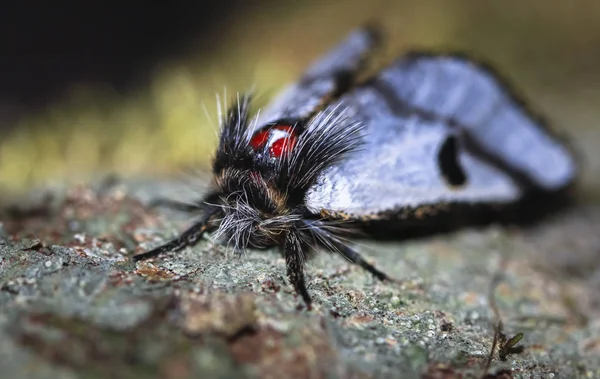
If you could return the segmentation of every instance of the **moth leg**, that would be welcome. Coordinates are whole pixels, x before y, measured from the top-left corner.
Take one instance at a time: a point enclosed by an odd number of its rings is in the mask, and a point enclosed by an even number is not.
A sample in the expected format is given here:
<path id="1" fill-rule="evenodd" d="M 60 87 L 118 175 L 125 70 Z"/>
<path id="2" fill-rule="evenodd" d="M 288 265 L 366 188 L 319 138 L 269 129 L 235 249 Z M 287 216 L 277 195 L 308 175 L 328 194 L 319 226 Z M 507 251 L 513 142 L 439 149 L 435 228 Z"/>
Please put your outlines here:
<path id="1" fill-rule="evenodd" d="M 205 232 L 212 230 L 215 228 L 214 222 L 221 209 L 204 204 L 204 213 L 200 219 L 177 237 L 166 243 L 151 250 L 133 256 L 133 260 L 136 262 L 142 260 L 152 258 L 164 253 L 173 251 L 174 252 L 181 250 L 186 247 L 195 245 L 200 239 Z"/>
<path id="2" fill-rule="evenodd" d="M 304 255 L 305 253 L 303 249 L 307 248 L 306 244 L 301 240 L 297 234 L 293 232 L 289 232 L 286 237 L 284 246 L 284 250 L 287 270 L 287 275 L 297 293 L 302 297 L 308 308 L 310 308 L 312 301 L 306 287 L 304 275 Z"/>
<path id="3" fill-rule="evenodd" d="M 163 207 L 178 211 L 190 213 L 199 211 L 203 209 L 202 202 L 204 201 L 193 201 L 189 203 L 165 198 L 156 198 L 151 200 L 148 204 L 148 206 L 154 208 L 159 207 Z"/>
<path id="4" fill-rule="evenodd" d="M 353 263 L 358 265 L 364 269 L 369 272 L 377 278 L 382 281 L 394 281 L 392 278 L 369 263 L 361 256 L 361 254 L 346 244 L 343 243 L 337 239 L 330 235 L 330 242 L 337 250 L 341 255 Z"/>

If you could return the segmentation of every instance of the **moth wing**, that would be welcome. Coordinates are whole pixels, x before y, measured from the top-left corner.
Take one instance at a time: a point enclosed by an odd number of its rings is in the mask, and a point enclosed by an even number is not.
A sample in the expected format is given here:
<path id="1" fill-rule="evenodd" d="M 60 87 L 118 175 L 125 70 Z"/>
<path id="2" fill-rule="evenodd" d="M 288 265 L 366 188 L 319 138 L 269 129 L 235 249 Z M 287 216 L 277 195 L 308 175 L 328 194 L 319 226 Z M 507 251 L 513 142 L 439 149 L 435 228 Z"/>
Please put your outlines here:
<path id="1" fill-rule="evenodd" d="M 344 109 L 346 116 L 364 123 L 361 148 L 349 154 L 342 160 L 325 170 L 307 193 L 306 202 L 311 210 L 317 212 L 322 209 L 360 216 L 366 216 L 396 209 L 413 209 L 427 205 L 445 203 L 508 203 L 518 200 L 530 186 L 550 191 L 559 189 L 571 183 L 575 174 L 575 164 L 568 150 L 540 124 L 528 114 L 491 73 L 466 60 L 455 57 L 433 57 L 423 56 L 403 59 L 382 72 L 369 83 L 346 94 L 329 109 Z M 464 181 L 457 185 L 447 178 L 454 169 L 464 176 Z M 457 139 L 456 149 L 446 149 L 452 139 Z"/>
<path id="2" fill-rule="evenodd" d="M 266 108 L 262 109 L 255 126 L 259 127 L 269 122 L 285 119 L 303 119 L 314 113 L 324 103 L 328 96 L 334 94 L 339 90 L 340 82 L 354 75 L 358 72 L 372 50 L 378 43 L 378 32 L 374 29 L 366 27 L 352 32 L 347 38 L 324 56 L 310 66 L 298 82 L 291 85 L 282 91 Z"/>
<path id="3" fill-rule="evenodd" d="M 463 57 L 455 56 L 412 54 L 401 60 L 383 72 L 376 82 L 388 89 L 389 94 L 403 102 L 410 109 L 418 109 L 436 118 L 446 119 L 463 133 L 468 143 L 481 154 L 485 155 L 533 186 L 545 190 L 551 191 L 560 189 L 573 181 L 577 173 L 576 164 L 571 153 L 562 142 L 554 136 L 541 119 L 528 111 L 522 100 L 516 97 L 505 82 L 489 68 Z"/>
<path id="4" fill-rule="evenodd" d="M 440 151 L 451 134 L 445 122 L 427 120 L 417 115 L 398 115 L 387 109 L 381 95 L 371 88 L 355 92 L 353 96 L 346 97 L 343 102 L 349 117 L 359 117 L 349 115 L 356 110 L 360 113 L 369 109 L 370 114 L 368 118 L 361 117 L 365 123 L 362 139 L 362 146 L 322 172 L 315 183 L 307 192 L 305 202 L 310 210 L 318 214 L 322 209 L 361 217 L 401 209 L 416 209 L 423 206 L 447 203 L 508 203 L 517 200 L 522 194 L 522 188 L 509 174 L 464 149 L 457 150 L 454 158 L 466 176 L 466 182 L 458 186 L 449 183 L 439 163 Z"/>

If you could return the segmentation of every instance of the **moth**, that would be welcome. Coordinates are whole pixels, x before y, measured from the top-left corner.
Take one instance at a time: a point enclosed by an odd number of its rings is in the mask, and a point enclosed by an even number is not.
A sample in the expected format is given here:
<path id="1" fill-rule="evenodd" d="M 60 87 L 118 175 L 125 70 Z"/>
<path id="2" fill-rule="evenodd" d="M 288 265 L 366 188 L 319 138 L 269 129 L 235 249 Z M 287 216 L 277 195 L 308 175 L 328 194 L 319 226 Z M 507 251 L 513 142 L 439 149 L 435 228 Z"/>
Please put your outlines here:
<path id="1" fill-rule="evenodd" d="M 297 82 L 291 85 L 261 112 L 251 113 L 252 94 L 240 95 L 221 119 L 220 139 L 214 160 L 212 188 L 196 206 L 202 211 L 199 219 L 177 237 L 161 246 L 134 256 L 136 261 L 195 245 L 207 231 L 226 237 L 234 249 L 280 247 L 285 258 L 288 278 L 308 306 L 312 303 L 304 277 L 304 263 L 319 247 L 338 253 L 382 280 L 392 279 L 368 262 L 346 242 L 345 235 L 357 227 L 374 232 L 384 230 L 401 237 L 412 225 L 435 225 L 436 216 L 444 215 L 451 225 L 461 209 L 501 209 L 549 194 L 560 194 L 572 185 L 577 175 L 577 166 L 571 149 L 516 97 L 503 79 L 487 66 L 459 54 L 407 53 L 380 70 L 368 73 L 368 66 L 380 39 L 376 29 L 365 27 L 356 30 L 321 59 L 312 64 Z"/>

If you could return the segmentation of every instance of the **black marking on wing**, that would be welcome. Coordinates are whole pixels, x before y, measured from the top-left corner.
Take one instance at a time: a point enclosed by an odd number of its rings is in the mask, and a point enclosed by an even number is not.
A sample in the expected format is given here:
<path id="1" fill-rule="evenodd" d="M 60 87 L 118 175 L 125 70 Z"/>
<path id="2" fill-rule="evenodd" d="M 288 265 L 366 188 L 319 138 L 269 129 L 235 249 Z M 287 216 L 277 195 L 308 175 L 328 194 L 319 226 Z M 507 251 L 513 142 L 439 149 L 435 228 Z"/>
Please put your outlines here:
<path id="1" fill-rule="evenodd" d="M 467 176 L 459 160 L 458 142 L 456 136 L 450 134 L 443 143 L 438 153 L 438 164 L 443 176 L 451 186 L 461 186 L 467 183 Z"/>
<path id="2" fill-rule="evenodd" d="M 446 117 L 424 109 L 413 106 L 397 96 L 390 84 L 382 80 L 377 80 L 377 78 L 372 78 L 374 79 L 364 84 L 364 86 L 368 86 L 373 88 L 382 95 L 387 107 L 391 113 L 405 118 L 411 115 L 416 115 L 424 121 L 433 122 L 442 122 L 448 125 L 449 129 L 455 129 L 459 130 L 464 127 L 458 123 L 458 121 L 451 117 Z"/>
<path id="3" fill-rule="evenodd" d="M 430 51 L 415 49 L 404 54 L 400 59 L 404 64 L 416 64 L 423 59 L 441 59 L 446 58 L 455 60 L 470 64 L 473 68 L 480 71 L 494 80 L 503 93 L 520 109 L 524 111 L 535 123 L 551 135 L 558 138 L 558 136 L 550 126 L 548 120 L 544 116 L 531 106 L 531 104 L 521 95 L 521 91 L 517 89 L 516 85 L 510 80 L 499 70 L 487 61 L 478 57 L 473 54 L 462 51 Z"/>
<path id="4" fill-rule="evenodd" d="M 481 148 L 465 131 L 465 127 L 452 117 L 442 116 L 432 112 L 416 107 L 411 106 L 402 99 L 398 98 L 389 84 L 381 80 L 373 80 L 367 84 L 378 91 L 382 96 L 386 103 L 387 107 L 391 113 L 402 117 L 406 117 L 410 115 L 415 115 L 428 122 L 441 122 L 448 125 L 448 132 L 453 133 L 452 136 L 460 136 L 461 146 L 481 160 L 507 173 L 523 186 L 529 188 L 535 185 L 528 176 L 516 170 L 505 162 L 497 157 Z M 458 154 L 458 146 L 456 146 L 456 154 Z M 466 182 L 466 173 L 465 176 L 465 184 Z"/>
<path id="5" fill-rule="evenodd" d="M 410 104 L 396 94 L 391 84 L 377 77 L 376 76 L 362 85 L 373 88 L 380 93 L 391 113 L 403 117 L 407 117 L 411 115 L 417 116 L 425 121 L 445 123 L 448 127 L 448 132 L 460 137 L 461 146 L 479 159 L 508 174 L 524 188 L 533 189 L 538 187 L 534 180 L 526 173 L 512 166 L 500 157 L 485 149 L 466 131 L 468 127 L 451 116 L 443 115 Z M 486 74 L 491 75 L 493 79 L 497 81 L 504 93 L 538 125 L 546 131 L 551 136 L 564 143 L 565 139 L 556 136 L 542 117 L 535 113 L 531 113 L 529 108 L 521 97 L 514 97 L 512 87 L 503 88 L 504 79 L 496 76 L 496 72 L 488 66 L 482 64 L 480 68 L 484 70 Z M 440 58 L 448 57 L 467 60 L 466 56 L 458 54 L 449 54 L 437 55 L 433 53 L 410 53 L 406 56 L 413 60 L 419 57 Z M 568 149 L 572 153 L 569 144 L 565 143 Z M 478 68 L 480 63 L 476 62 Z"/>
<path id="6" fill-rule="evenodd" d="M 404 110 L 426 118 L 446 122 L 449 126 L 457 128 L 471 140 L 470 146 L 477 150 L 485 149 L 485 158 L 489 163 L 501 164 L 501 168 L 525 185 L 547 190 L 556 190 L 571 183 L 577 175 L 577 167 L 571 147 L 551 129 L 547 122 L 518 96 L 512 84 L 488 64 L 459 53 L 411 52 L 399 59 L 381 74 L 373 78 L 371 82 L 384 82 L 393 98 L 405 103 Z M 546 163 L 535 156 L 538 152 L 551 160 Z M 448 102 L 457 101 L 457 96 L 460 101 L 448 108 Z M 555 167 L 550 162 L 560 165 Z"/>

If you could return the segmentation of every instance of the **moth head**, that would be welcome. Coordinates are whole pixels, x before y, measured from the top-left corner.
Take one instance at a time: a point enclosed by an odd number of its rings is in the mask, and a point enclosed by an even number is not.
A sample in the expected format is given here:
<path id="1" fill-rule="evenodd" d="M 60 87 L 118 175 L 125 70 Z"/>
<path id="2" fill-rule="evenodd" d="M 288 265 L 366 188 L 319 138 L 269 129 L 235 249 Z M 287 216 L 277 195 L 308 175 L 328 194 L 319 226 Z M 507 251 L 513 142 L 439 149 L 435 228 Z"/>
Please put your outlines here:
<path id="1" fill-rule="evenodd" d="M 300 216 L 294 214 L 287 204 L 287 198 L 281 191 L 255 171 L 231 169 L 225 171 L 217 177 L 216 184 L 221 195 L 222 205 L 224 215 L 216 235 L 225 237 L 233 247 L 240 250 L 247 246 L 258 248 L 262 248 L 278 244 L 284 239 L 287 232 L 294 227 Z"/>
<path id="2" fill-rule="evenodd" d="M 238 99 L 222 119 L 219 144 L 213 164 L 216 191 L 221 197 L 224 216 L 217 233 L 228 238 L 231 244 L 240 249 L 246 246 L 261 248 L 281 243 L 289 231 L 302 224 L 303 208 L 306 193 L 325 169 L 359 146 L 362 123 L 347 116 L 345 105 L 340 104 L 324 109 L 306 119 L 277 119 L 258 126 L 256 119 L 250 116 L 250 96 L 245 96 Z"/>

